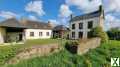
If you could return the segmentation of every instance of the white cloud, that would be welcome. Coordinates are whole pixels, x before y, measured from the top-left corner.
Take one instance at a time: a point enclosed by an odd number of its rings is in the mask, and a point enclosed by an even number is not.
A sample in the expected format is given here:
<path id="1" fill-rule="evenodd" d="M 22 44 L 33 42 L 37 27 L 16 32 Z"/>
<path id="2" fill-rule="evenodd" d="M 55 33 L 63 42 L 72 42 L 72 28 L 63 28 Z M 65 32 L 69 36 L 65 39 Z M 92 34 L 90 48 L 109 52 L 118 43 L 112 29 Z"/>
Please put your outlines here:
<path id="1" fill-rule="evenodd" d="M 36 16 L 30 15 L 27 17 L 32 20 L 38 20 L 38 18 Z"/>
<path id="2" fill-rule="evenodd" d="M 58 24 L 58 21 L 54 19 L 49 19 L 49 21 L 53 23 Z"/>
<path id="3" fill-rule="evenodd" d="M 106 15 L 105 19 L 106 17 L 105 23 L 105 27 L 107 27 L 107 29 L 116 27 L 120 27 L 120 19 L 116 18 L 116 17 L 109 14 L 107 15 Z"/>
<path id="4" fill-rule="evenodd" d="M 105 7 L 105 12 L 111 12 L 115 11 L 116 12 L 120 12 L 120 0 L 103 0 L 103 3 Z"/>
<path id="5" fill-rule="evenodd" d="M 25 8 L 26 11 L 35 13 L 39 15 L 39 16 L 43 16 L 45 13 L 43 9 L 43 2 L 40 0 L 39 1 L 37 0 L 35 1 L 33 1 L 29 2 Z"/>
<path id="6" fill-rule="evenodd" d="M 63 3 L 60 7 L 60 8 L 59 12 L 60 10 L 59 19 L 58 17 L 59 24 L 66 25 L 67 25 L 67 24 L 70 14 L 72 14 L 72 12 L 69 7 L 68 5 L 64 4 Z"/>
<path id="7" fill-rule="evenodd" d="M 98 6 L 101 5 L 102 1 L 101 3 L 101 0 L 67 0 L 65 1 L 67 5 L 68 4 L 70 6 L 75 6 L 79 9 L 84 11 L 85 12 L 90 12 L 98 9 Z"/>
<path id="8" fill-rule="evenodd" d="M 17 17 L 17 14 L 14 13 L 9 11 L 0 11 L 0 17 L 7 19 L 10 18 Z"/>
<path id="9" fill-rule="evenodd" d="M 118 16 L 120 13 L 120 0 L 103 0 L 104 9 L 106 14 L 108 14 L 104 17 L 106 17 L 105 21 L 105 25 L 108 29 L 114 27 L 120 27 L 120 21 L 119 17 L 115 17 Z"/>
<path id="10" fill-rule="evenodd" d="M 53 19 L 49 19 L 49 20 L 52 24 L 54 26 L 58 25 L 59 23 L 57 20 Z"/>
<path id="11" fill-rule="evenodd" d="M 72 15 L 72 11 L 70 10 L 68 5 L 63 4 L 60 6 L 60 10 L 58 11 L 60 11 L 60 15 L 58 16 L 63 17 L 69 17 L 70 15 L 71 13 Z"/>
<path id="12" fill-rule="evenodd" d="M 119 26 L 120 28 L 120 19 L 115 16 L 116 15 L 120 14 L 120 3 L 119 5 L 120 1 L 120 0 L 65 0 L 65 3 L 69 6 L 74 6 L 81 10 L 85 13 L 94 11 L 98 9 L 99 5 L 103 4 L 106 15 L 104 16 L 106 17 L 105 22 L 105 29 L 108 29 L 112 27 L 118 27 Z M 107 12 L 109 13 L 106 13 Z"/>

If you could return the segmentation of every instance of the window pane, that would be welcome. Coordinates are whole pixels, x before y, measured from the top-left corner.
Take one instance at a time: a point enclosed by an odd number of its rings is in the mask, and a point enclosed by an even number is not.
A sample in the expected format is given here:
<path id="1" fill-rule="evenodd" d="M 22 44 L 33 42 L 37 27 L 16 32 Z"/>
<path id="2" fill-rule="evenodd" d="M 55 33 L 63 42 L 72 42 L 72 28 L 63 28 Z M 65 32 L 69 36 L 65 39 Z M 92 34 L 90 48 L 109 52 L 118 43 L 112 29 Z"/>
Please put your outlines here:
<path id="1" fill-rule="evenodd" d="M 87 37 L 90 38 L 92 37 L 92 32 L 90 30 L 87 34 Z"/>
<path id="2" fill-rule="evenodd" d="M 39 36 L 42 36 L 42 32 L 39 32 Z"/>
<path id="3" fill-rule="evenodd" d="M 79 32 L 78 34 L 79 38 L 82 38 L 83 36 L 83 32 Z"/>
<path id="4" fill-rule="evenodd" d="M 79 23 L 79 29 L 83 29 L 83 23 Z"/>
<path id="5" fill-rule="evenodd" d="M 93 21 L 89 21 L 88 23 L 88 27 L 90 30 L 93 26 Z"/>
<path id="6" fill-rule="evenodd" d="M 46 35 L 49 36 L 49 32 L 46 32 Z"/>
<path id="7" fill-rule="evenodd" d="M 72 32 L 72 38 L 75 38 L 75 32 Z"/>
<path id="8" fill-rule="evenodd" d="M 30 36 L 34 36 L 34 32 L 30 32 Z"/>
<path id="9" fill-rule="evenodd" d="M 75 29 L 75 24 L 72 24 L 72 29 Z"/>

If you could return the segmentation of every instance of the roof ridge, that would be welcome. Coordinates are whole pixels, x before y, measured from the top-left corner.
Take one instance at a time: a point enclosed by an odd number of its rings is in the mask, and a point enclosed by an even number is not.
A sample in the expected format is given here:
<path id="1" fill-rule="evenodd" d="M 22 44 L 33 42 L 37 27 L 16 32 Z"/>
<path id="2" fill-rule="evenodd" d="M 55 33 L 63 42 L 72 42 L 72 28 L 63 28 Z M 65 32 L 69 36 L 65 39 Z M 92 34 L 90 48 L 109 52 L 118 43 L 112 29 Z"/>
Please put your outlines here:
<path id="1" fill-rule="evenodd" d="M 97 10 L 92 12 L 82 14 L 77 16 L 74 16 L 77 17 L 78 17 L 91 14 L 96 12 L 100 12 L 101 11 Z M 73 17 L 73 18 L 74 18 L 74 17 Z"/>
<path id="2" fill-rule="evenodd" d="M 101 12 L 98 10 L 96 10 L 96 11 L 84 14 L 77 16 L 74 17 L 69 20 L 71 21 L 75 21 L 81 19 L 86 19 L 87 17 L 87 19 L 100 16 Z"/>

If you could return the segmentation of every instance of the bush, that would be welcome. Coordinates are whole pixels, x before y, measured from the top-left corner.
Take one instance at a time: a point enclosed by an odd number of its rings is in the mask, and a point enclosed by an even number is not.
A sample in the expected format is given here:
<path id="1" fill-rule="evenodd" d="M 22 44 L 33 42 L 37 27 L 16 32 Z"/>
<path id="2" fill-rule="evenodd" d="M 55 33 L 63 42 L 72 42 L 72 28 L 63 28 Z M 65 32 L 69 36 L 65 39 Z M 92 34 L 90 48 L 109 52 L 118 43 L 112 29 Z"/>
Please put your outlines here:
<path id="1" fill-rule="evenodd" d="M 79 42 L 77 41 L 68 41 L 70 42 L 66 42 L 65 47 L 67 50 L 73 54 L 76 54 L 77 52 L 77 45 L 79 45 Z"/>
<path id="2" fill-rule="evenodd" d="M 75 40 L 76 41 L 70 41 L 66 42 L 66 45 L 72 45 L 70 46 L 75 45 L 79 45 L 79 41 Z"/>
<path id="3" fill-rule="evenodd" d="M 102 27 L 95 27 L 97 28 L 93 28 L 92 31 L 92 36 L 95 37 L 100 37 L 101 38 L 101 42 L 107 42 L 108 41 L 108 37 L 106 33 L 106 32 L 103 31 Z"/>

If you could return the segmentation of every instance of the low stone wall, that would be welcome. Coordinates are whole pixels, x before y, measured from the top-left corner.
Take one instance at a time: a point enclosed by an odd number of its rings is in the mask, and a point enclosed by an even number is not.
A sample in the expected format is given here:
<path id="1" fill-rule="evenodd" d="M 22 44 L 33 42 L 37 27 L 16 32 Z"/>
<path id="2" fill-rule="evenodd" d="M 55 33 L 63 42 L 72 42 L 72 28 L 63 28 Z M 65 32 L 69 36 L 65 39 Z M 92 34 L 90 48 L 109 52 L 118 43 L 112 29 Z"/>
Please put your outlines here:
<path id="1" fill-rule="evenodd" d="M 99 38 L 93 38 L 85 42 L 80 42 L 80 43 L 77 48 L 77 54 L 80 55 L 85 53 L 89 51 L 89 49 L 93 49 L 99 46 L 100 46 L 101 42 L 101 39 Z"/>
<path id="2" fill-rule="evenodd" d="M 59 44 L 50 44 L 48 45 L 41 45 L 28 48 L 27 48 L 24 50 L 20 52 L 13 58 L 8 61 L 7 64 L 14 64 L 20 61 L 20 60 L 32 58 L 32 57 L 43 56 L 48 55 L 52 53 L 57 52 L 61 50 L 61 48 Z"/>

